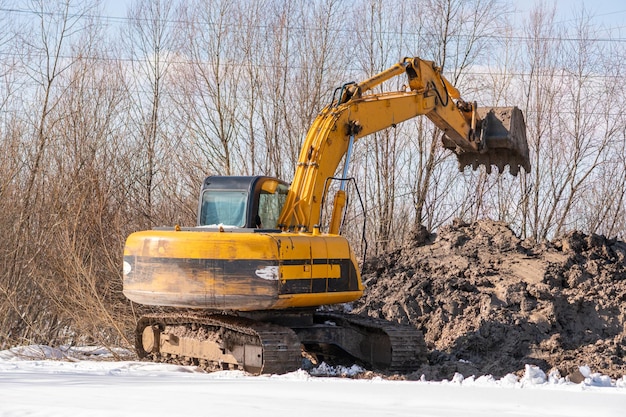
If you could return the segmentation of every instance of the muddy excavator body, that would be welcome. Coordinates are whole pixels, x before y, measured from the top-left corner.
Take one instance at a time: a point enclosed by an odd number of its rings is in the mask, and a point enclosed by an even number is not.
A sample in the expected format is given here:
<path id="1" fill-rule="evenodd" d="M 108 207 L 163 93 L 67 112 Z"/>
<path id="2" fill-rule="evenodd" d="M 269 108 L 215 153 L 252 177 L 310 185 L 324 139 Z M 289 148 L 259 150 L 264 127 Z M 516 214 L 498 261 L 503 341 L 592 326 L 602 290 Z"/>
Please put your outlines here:
<path id="1" fill-rule="evenodd" d="M 441 71 L 433 62 L 415 58 L 406 58 L 394 66 L 362 82 L 343 85 L 339 94 L 316 117 L 304 140 L 293 180 L 290 184 L 272 177 L 233 177 L 211 176 L 205 179 L 201 190 L 197 226 L 161 228 L 133 233 L 127 239 L 124 251 L 124 294 L 132 301 L 169 310 L 139 318 L 136 330 L 136 349 L 140 357 L 160 361 L 197 365 L 207 369 L 241 369 L 253 373 L 281 373 L 300 368 L 303 356 L 318 361 L 345 355 L 376 369 L 391 372 L 410 372 L 416 370 L 427 357 L 422 333 L 415 327 L 328 310 L 324 306 L 348 303 L 361 297 L 364 290 L 356 257 L 349 242 L 340 233 L 346 202 L 347 167 L 352 148 L 357 141 L 373 133 L 421 115 L 428 117 L 443 133 L 443 146 L 455 152 L 461 167 L 497 166 L 501 174 L 507 164 L 511 175 L 530 168 L 523 116 L 517 108 L 480 108 L 461 99 L 458 91 L 442 76 Z M 408 75 L 409 87 L 400 91 L 372 93 L 372 88 L 390 78 L 402 74 Z M 328 204 L 331 181 L 339 181 L 326 226 L 322 224 L 322 209 Z M 344 176 L 335 179 L 335 172 L 344 159 Z"/>

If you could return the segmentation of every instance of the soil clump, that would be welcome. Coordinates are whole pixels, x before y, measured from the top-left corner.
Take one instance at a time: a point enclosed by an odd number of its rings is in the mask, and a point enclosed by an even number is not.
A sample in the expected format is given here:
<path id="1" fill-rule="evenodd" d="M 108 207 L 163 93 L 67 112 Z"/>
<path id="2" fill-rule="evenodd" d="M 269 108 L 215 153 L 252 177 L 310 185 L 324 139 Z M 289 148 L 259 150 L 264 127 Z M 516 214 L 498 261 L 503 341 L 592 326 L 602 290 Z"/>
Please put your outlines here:
<path id="1" fill-rule="evenodd" d="M 492 375 L 498 379 L 509 373 L 521 374 L 526 364 L 537 365 L 546 372 L 558 370 L 561 376 L 580 383 L 579 365 L 587 365 L 591 370 L 615 378 L 626 376 L 626 243 L 601 236 L 572 232 L 559 239 L 539 244 L 519 239 L 506 223 L 485 220 L 469 224 L 457 221 L 440 229 L 437 236 L 420 231 L 410 245 L 368 261 L 363 274 L 366 290 L 364 297 L 352 304 L 354 313 L 412 324 L 422 331 L 430 353 L 428 362 L 413 375 L 417 378 L 423 375 L 430 380 L 450 379 L 457 372 L 467 376 Z"/>

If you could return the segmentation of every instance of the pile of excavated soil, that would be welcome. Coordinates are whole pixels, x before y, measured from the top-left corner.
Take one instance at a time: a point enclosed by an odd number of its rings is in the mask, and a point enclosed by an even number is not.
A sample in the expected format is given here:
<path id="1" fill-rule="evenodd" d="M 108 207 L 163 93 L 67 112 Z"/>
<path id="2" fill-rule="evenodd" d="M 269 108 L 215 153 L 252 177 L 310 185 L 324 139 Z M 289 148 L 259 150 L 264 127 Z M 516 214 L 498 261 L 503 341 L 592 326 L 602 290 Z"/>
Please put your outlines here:
<path id="1" fill-rule="evenodd" d="M 576 382 L 580 380 L 579 366 L 588 365 L 592 371 L 616 378 L 626 375 L 626 243 L 596 235 L 589 236 L 575 231 L 561 239 L 539 245 L 520 240 L 504 222 L 484 221 L 468 224 L 457 222 L 442 228 L 436 236 L 425 233 L 417 236 L 413 244 L 371 260 L 362 275 L 367 288 L 363 298 L 353 304 L 354 313 L 415 325 L 423 333 L 430 352 L 429 362 L 416 372 L 416 376 L 425 375 L 427 379 L 451 378 L 456 371 L 466 376 L 492 375 L 500 378 L 508 373 L 520 373 L 526 364 L 536 365 L 545 371 L 558 370 L 561 376 Z"/>

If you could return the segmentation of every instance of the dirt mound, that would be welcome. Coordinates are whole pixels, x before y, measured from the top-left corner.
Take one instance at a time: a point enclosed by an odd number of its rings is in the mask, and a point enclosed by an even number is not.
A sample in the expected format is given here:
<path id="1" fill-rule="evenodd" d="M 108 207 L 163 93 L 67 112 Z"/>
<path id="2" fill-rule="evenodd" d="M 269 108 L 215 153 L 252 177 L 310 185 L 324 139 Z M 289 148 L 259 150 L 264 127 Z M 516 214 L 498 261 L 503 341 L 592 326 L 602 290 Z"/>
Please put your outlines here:
<path id="1" fill-rule="evenodd" d="M 423 374 L 429 379 L 451 378 L 455 371 L 467 376 L 489 374 L 499 378 L 508 373 L 518 373 L 527 364 L 539 365 L 545 372 L 555 368 L 562 374 L 575 381 L 579 376 L 578 365 L 588 365 L 592 371 L 618 378 L 626 374 L 626 243 L 595 235 L 588 236 L 579 232 L 574 232 L 557 241 L 540 245 L 520 240 L 505 223 L 488 221 L 466 224 L 457 221 L 439 231 L 437 236 L 417 232 L 413 245 L 384 255 L 369 262 L 363 275 L 367 288 L 365 296 L 353 304 L 355 313 L 411 324 L 422 330 L 431 353 L 429 364 L 423 366 L 416 374 Z"/>

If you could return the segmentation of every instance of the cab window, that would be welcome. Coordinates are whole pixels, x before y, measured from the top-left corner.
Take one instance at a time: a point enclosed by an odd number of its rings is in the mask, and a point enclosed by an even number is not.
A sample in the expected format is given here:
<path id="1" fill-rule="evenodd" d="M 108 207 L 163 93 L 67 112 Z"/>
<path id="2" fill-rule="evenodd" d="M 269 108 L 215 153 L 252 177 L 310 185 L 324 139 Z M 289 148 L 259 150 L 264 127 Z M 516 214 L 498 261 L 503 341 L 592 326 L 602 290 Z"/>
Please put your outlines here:
<path id="1" fill-rule="evenodd" d="M 207 190 L 203 192 L 200 220 L 200 226 L 216 226 L 220 225 L 238 227 L 244 227 L 246 222 L 246 214 L 247 192 L 243 191 L 219 190 Z"/>
<path id="2" fill-rule="evenodd" d="M 276 228 L 279 216 L 286 199 L 288 187 L 279 183 L 274 192 L 269 192 L 265 190 L 261 190 L 259 197 L 259 205 L 258 214 L 261 223 L 259 227 L 261 228 L 272 229 Z"/>

